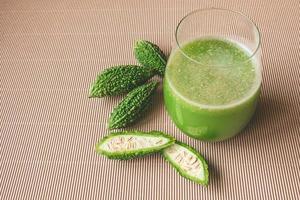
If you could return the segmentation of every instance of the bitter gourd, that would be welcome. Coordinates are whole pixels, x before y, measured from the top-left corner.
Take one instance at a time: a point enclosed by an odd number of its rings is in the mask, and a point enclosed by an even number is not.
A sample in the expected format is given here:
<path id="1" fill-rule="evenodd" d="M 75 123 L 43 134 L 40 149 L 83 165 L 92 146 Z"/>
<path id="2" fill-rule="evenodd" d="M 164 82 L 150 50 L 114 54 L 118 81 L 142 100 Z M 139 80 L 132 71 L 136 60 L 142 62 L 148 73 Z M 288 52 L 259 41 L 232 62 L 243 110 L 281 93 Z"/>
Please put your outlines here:
<path id="1" fill-rule="evenodd" d="M 130 92 L 128 94 L 121 102 L 113 111 L 110 116 L 109 121 L 109 129 L 122 128 L 123 128 L 129 125 L 134 122 L 141 117 L 144 112 L 148 109 L 151 104 L 152 99 L 154 92 L 158 85 L 158 81 L 154 81 L 143 85 L 136 88 Z"/>
<path id="2" fill-rule="evenodd" d="M 90 92 L 89 97 L 99 97 L 119 95 L 130 91 L 136 87 L 143 84 L 153 76 L 155 75 L 154 70 L 150 68 L 142 66 L 128 65 L 122 65 L 118 66 L 115 66 L 107 69 L 98 75 L 95 81 L 90 88 Z"/>
<path id="3" fill-rule="evenodd" d="M 167 161 L 178 171 L 180 175 L 199 184 L 201 184 L 205 186 L 208 185 L 209 174 L 208 170 L 208 166 L 204 158 L 194 149 L 183 143 L 176 141 L 176 143 L 170 147 L 163 150 L 162 154 Z"/>
<path id="4" fill-rule="evenodd" d="M 134 49 L 134 53 L 137 60 L 141 65 L 149 67 L 154 69 L 160 76 L 164 76 L 166 66 L 167 62 L 167 59 L 165 55 L 160 48 L 156 45 L 148 41 L 142 40 L 140 40 L 135 43 Z"/>
<path id="5" fill-rule="evenodd" d="M 133 131 L 128 131 L 126 132 L 121 132 L 113 133 L 105 137 L 99 141 L 96 145 L 96 152 L 105 156 L 111 159 L 120 159 L 124 160 L 142 156 L 152 153 L 155 153 L 174 144 L 175 140 L 174 138 L 161 132 L 156 131 L 148 132 L 150 133 L 145 132 Z"/>

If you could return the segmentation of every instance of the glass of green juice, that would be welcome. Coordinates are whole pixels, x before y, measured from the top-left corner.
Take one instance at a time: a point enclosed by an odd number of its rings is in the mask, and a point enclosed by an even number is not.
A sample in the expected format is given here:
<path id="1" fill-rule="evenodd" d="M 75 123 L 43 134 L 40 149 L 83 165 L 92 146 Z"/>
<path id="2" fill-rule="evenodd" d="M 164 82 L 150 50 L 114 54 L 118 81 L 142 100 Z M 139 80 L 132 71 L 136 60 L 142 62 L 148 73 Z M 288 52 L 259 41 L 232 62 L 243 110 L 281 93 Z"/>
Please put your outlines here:
<path id="1" fill-rule="evenodd" d="M 249 122 L 255 111 L 260 92 L 261 82 L 260 39 L 260 33 L 255 23 L 242 13 L 225 9 L 214 8 L 195 10 L 184 17 L 177 26 L 175 34 L 175 39 L 176 43 L 172 51 L 167 64 L 163 87 L 165 105 L 170 116 L 173 121 L 180 130 L 189 136 L 204 141 L 221 141 L 234 136 L 240 132 Z"/>

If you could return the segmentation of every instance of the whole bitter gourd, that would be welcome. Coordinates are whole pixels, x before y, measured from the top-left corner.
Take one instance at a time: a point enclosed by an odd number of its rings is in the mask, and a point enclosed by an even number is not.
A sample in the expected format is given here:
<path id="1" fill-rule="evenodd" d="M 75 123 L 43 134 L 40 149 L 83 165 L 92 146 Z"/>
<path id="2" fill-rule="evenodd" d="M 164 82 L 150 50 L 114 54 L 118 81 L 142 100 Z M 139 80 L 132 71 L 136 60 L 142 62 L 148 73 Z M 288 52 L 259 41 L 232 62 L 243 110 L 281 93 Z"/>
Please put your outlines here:
<path id="1" fill-rule="evenodd" d="M 158 85 L 158 81 L 154 81 L 143 85 L 136 88 L 130 92 L 128 94 L 121 102 L 113 111 L 110 116 L 109 123 L 109 129 L 123 128 L 129 125 L 134 122 L 141 117 L 144 112 L 150 107 L 152 99 L 154 92 Z"/>
<path id="2" fill-rule="evenodd" d="M 107 69 L 98 75 L 94 83 L 91 85 L 89 97 L 99 97 L 119 95 L 130 91 L 136 87 L 141 85 L 155 75 L 154 70 L 150 68 L 142 66 L 128 65 L 121 65 L 119 66 L 115 66 Z"/>
<path id="3" fill-rule="evenodd" d="M 101 139 L 96 145 L 96 152 L 107 157 L 111 159 L 120 159 L 125 160 L 147 155 L 149 154 L 158 152 L 165 148 L 166 148 L 174 144 L 175 140 L 173 137 L 158 131 L 152 131 L 148 133 L 139 131 L 127 131 L 121 132 L 113 133 Z"/>
<path id="4" fill-rule="evenodd" d="M 156 45 L 148 41 L 144 40 L 138 40 L 140 41 L 136 41 L 134 48 L 134 53 L 137 60 L 141 65 L 149 67 L 154 69 L 159 76 L 164 76 L 166 66 L 167 62 L 167 59 L 165 55 L 160 48 Z"/>

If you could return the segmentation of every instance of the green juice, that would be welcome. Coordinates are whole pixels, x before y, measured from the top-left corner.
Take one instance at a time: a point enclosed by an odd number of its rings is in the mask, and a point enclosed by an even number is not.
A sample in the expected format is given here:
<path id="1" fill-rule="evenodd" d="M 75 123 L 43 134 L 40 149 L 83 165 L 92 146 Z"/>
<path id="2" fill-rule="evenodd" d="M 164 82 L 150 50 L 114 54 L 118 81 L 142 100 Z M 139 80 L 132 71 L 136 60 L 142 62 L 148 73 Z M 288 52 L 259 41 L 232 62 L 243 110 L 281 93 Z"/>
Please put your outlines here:
<path id="1" fill-rule="evenodd" d="M 250 58 L 249 50 L 236 42 L 217 38 L 202 38 L 186 43 L 173 51 L 168 61 L 164 82 L 164 99 L 167 110 L 172 119 L 178 128 L 191 137 L 207 141 L 220 141 L 234 136 L 244 128 L 254 114 L 260 91 L 260 86 L 261 80 L 258 59 Z"/>

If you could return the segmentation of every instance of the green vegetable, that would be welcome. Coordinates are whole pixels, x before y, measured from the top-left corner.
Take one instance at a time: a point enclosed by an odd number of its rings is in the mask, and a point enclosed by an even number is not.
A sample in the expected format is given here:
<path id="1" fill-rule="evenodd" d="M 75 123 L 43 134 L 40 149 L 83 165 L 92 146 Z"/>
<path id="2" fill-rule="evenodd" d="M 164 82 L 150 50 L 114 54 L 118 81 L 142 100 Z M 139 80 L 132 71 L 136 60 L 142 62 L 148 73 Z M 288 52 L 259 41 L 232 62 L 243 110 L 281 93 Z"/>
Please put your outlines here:
<path id="1" fill-rule="evenodd" d="M 199 184 L 201 184 L 205 186 L 208 185 L 209 174 L 208 170 L 208 166 L 204 158 L 194 149 L 183 143 L 176 141 L 176 143 L 170 147 L 163 150 L 162 154 L 167 161 L 178 171 L 180 175 Z"/>
<path id="2" fill-rule="evenodd" d="M 158 85 L 158 82 L 154 81 L 147 84 L 145 84 L 136 88 L 129 93 L 128 94 L 119 105 L 115 108 L 111 114 L 109 121 L 109 128 L 112 129 L 119 128 L 123 128 L 139 119 L 146 110 L 150 107 L 152 99 L 154 92 Z"/>
<path id="3" fill-rule="evenodd" d="M 160 76 L 164 76 L 166 65 L 167 63 L 167 59 L 163 52 L 162 52 L 158 46 L 148 41 L 142 40 L 140 40 L 135 43 L 134 49 L 134 53 L 136 58 L 141 65 L 153 68 Z"/>
<path id="4" fill-rule="evenodd" d="M 105 156 L 111 159 L 120 159 L 124 160 L 142 156 L 152 153 L 160 152 L 161 150 L 174 144 L 175 140 L 174 138 L 161 132 L 156 131 L 148 132 L 150 133 L 135 131 L 129 131 L 127 132 L 121 132 L 113 133 L 101 139 L 96 145 L 96 152 Z"/>
<path id="5" fill-rule="evenodd" d="M 136 87 L 143 84 L 153 76 L 154 76 L 155 72 L 150 68 L 142 66 L 126 65 L 119 65 L 121 66 L 116 66 L 106 69 L 102 73 L 98 75 L 95 81 L 90 88 L 90 97 L 99 97 L 119 95 L 130 91 Z"/>

